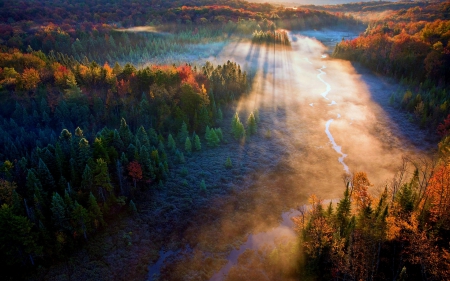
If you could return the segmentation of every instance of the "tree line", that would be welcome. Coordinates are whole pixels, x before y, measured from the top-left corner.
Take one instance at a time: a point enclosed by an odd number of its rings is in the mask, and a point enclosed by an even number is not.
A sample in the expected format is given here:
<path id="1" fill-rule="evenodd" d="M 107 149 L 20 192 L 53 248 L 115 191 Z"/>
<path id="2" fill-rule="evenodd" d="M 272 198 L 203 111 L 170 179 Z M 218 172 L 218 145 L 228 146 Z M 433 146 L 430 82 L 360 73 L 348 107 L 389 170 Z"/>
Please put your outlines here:
<path id="1" fill-rule="evenodd" d="M 0 237 L 2 266 L 17 277 L 37 264 L 43 264 L 67 255 L 116 216 L 127 210 L 132 214 L 137 211 L 133 200 L 140 191 L 163 187 L 164 181 L 169 177 L 171 168 L 187 161 L 186 157 L 207 146 L 216 147 L 223 141 L 223 134 L 218 124 L 223 118 L 222 108 L 247 92 L 249 83 L 246 72 L 233 62 L 215 66 L 208 62 L 201 69 L 189 65 L 173 66 L 154 66 L 138 69 L 131 64 L 100 65 L 91 61 L 79 62 L 61 55 L 45 54 L 40 51 L 20 52 L 16 48 L 0 53 L 0 146 L 4 148 L 0 152 Z"/>

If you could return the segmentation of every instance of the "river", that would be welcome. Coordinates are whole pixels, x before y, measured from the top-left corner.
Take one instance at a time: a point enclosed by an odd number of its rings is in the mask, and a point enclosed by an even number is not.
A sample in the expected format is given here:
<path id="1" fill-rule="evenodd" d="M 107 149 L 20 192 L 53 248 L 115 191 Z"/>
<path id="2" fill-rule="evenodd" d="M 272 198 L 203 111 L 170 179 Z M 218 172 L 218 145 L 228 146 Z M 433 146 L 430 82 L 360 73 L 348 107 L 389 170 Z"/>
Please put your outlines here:
<path id="1" fill-rule="evenodd" d="M 179 250 L 172 249 L 161 252 L 159 260 L 150 266 L 149 281 L 160 276 L 170 280 L 225 280 L 229 271 L 237 264 L 240 256 L 247 250 L 257 250 L 263 247 L 272 246 L 279 240 L 294 241 L 295 235 L 290 218 L 299 214 L 297 207 L 306 203 L 306 198 L 313 194 L 323 199 L 333 199 L 341 197 L 344 190 L 343 175 L 358 171 L 366 171 L 373 185 L 371 192 L 377 194 L 393 177 L 401 163 L 403 156 L 416 157 L 426 157 L 434 146 L 425 133 L 409 122 L 407 116 L 390 107 L 388 101 L 390 94 L 398 89 L 398 85 L 354 66 L 350 62 L 329 58 L 330 49 L 312 36 L 327 38 L 326 42 L 335 42 L 343 37 L 341 32 L 315 32 L 290 33 L 292 47 L 254 45 L 247 42 L 232 42 L 217 56 L 208 59 L 214 63 L 222 63 L 228 60 L 235 61 L 241 65 L 254 77 L 251 93 L 239 101 L 236 110 L 240 113 L 258 110 L 260 118 L 259 129 L 260 137 L 270 132 L 270 139 L 259 145 L 259 149 L 270 152 L 276 144 L 278 150 L 272 150 L 279 154 L 280 162 L 276 169 L 268 169 L 257 175 L 248 189 L 239 190 L 228 196 L 211 203 L 211 207 L 203 210 L 205 214 L 186 231 L 186 248 Z M 264 268 L 252 268 L 252 272 L 263 271 L 259 277 L 245 277 L 249 280 L 256 278 L 270 279 L 264 274 Z"/>

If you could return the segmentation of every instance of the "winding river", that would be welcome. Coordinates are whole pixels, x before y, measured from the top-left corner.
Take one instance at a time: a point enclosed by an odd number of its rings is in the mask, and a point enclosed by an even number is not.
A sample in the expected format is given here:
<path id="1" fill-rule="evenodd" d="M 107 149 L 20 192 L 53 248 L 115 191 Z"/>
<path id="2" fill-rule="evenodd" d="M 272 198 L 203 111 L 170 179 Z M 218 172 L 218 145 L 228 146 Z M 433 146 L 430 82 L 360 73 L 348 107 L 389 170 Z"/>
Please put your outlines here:
<path id="1" fill-rule="evenodd" d="M 421 157 L 433 146 L 415 126 L 405 121 L 405 117 L 388 106 L 387 101 L 391 93 L 397 89 L 398 85 L 356 68 L 349 62 L 329 58 L 329 49 L 313 37 L 291 33 L 292 48 L 276 46 L 258 46 L 245 42 L 230 43 L 217 57 L 207 58 L 214 63 L 222 63 L 232 59 L 243 66 L 254 78 L 251 93 L 239 101 L 236 109 L 240 114 L 258 110 L 261 120 L 259 126 L 260 137 L 264 139 L 264 132 L 271 132 L 272 137 L 258 144 L 258 150 L 269 151 L 277 145 L 280 164 L 277 171 L 267 170 L 261 165 L 262 172 L 252 184 L 255 198 L 261 193 L 269 195 L 262 196 L 240 211 L 239 205 L 250 201 L 242 193 L 236 192 L 234 205 L 229 208 L 230 203 L 212 204 L 210 220 L 201 227 L 194 225 L 187 232 L 186 242 L 189 249 L 180 252 L 167 250 L 160 253 L 160 259 L 150 266 L 149 281 L 158 276 L 164 264 L 172 264 L 171 271 L 184 270 L 186 280 L 225 280 L 228 273 L 238 262 L 239 256 L 248 249 L 257 250 L 264 246 L 273 246 L 280 237 L 287 240 L 296 238 L 291 217 L 299 215 L 298 206 L 305 204 L 307 196 L 314 194 L 321 198 L 336 201 L 343 193 L 342 175 L 365 170 L 374 185 L 371 192 L 376 193 L 393 177 L 404 155 Z M 221 260 L 221 266 L 212 265 L 216 272 L 198 275 L 199 268 L 210 259 Z M 315 34 L 337 41 L 343 34 L 331 32 L 315 32 Z M 165 278 L 171 279 L 171 275 L 166 272 Z M 243 145 L 242 150 L 248 149 Z"/>

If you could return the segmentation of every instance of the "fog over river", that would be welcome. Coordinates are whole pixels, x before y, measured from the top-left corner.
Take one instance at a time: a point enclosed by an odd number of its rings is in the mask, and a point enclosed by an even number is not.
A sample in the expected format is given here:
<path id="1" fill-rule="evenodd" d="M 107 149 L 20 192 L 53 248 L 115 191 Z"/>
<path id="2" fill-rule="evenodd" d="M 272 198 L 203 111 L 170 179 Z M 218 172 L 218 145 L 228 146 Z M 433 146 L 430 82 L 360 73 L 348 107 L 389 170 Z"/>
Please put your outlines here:
<path id="1" fill-rule="evenodd" d="M 237 62 L 254 78 L 250 94 L 239 101 L 236 110 L 241 114 L 241 121 L 250 111 L 258 110 L 260 121 L 258 125 L 259 137 L 263 138 L 270 131 L 271 137 L 264 143 L 260 144 L 258 149 L 279 154 L 280 163 L 275 170 L 260 171 L 248 191 L 237 192 L 228 199 L 212 203 L 214 210 L 205 209 L 204 214 L 211 214 L 209 221 L 199 228 L 196 224 L 186 231 L 186 248 L 174 252 L 162 251 L 159 263 L 150 265 L 150 280 L 160 274 L 169 279 L 178 271 L 188 272 L 191 280 L 225 280 L 226 275 L 244 249 L 256 249 L 265 243 L 272 244 L 278 239 L 292 239 L 295 235 L 289 217 L 296 214 L 295 207 L 306 203 L 306 198 L 312 194 L 327 200 L 340 198 L 344 192 L 343 174 L 364 170 L 373 184 L 370 192 L 377 194 L 393 177 L 402 162 L 402 156 L 423 157 L 434 147 L 425 134 L 409 122 L 405 114 L 396 111 L 387 104 L 390 94 L 398 89 L 398 85 L 376 76 L 362 69 L 356 69 L 350 62 L 329 58 L 329 49 L 316 39 L 299 34 L 290 33 L 292 47 L 254 45 L 248 42 L 234 42 L 227 45 L 217 57 L 209 59 L 214 63 L 222 63 L 228 60 Z M 319 36 L 339 38 L 340 34 L 314 32 Z M 197 272 L 208 266 L 216 269 L 214 274 Z M 240 205 L 249 203 L 250 210 L 240 211 Z M 212 259 L 221 261 L 211 266 L 205 264 Z M 245 226 L 244 235 L 237 229 Z M 247 222 L 244 226 L 240 225 L 241 220 Z M 235 200 L 230 208 L 229 200 Z M 262 199 L 254 200 L 255 195 Z"/>

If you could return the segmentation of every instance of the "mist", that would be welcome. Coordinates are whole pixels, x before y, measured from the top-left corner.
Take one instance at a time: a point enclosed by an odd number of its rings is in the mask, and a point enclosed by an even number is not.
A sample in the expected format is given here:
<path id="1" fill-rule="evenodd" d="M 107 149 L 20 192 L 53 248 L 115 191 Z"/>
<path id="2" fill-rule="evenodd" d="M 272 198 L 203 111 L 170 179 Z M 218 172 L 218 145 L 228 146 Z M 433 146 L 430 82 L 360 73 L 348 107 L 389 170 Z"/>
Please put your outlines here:
<path id="1" fill-rule="evenodd" d="M 292 243 L 296 240 L 292 228 L 287 226 L 288 218 L 298 214 L 298 207 L 307 203 L 307 198 L 313 194 L 322 199 L 338 201 L 344 191 L 343 176 L 360 171 L 366 172 L 373 185 L 370 192 L 376 195 L 391 181 L 401 164 L 403 157 L 427 157 L 433 145 L 405 116 L 389 107 L 387 102 L 391 93 L 400 87 L 392 81 L 384 80 L 345 61 L 328 58 L 331 50 L 311 35 L 323 38 L 341 38 L 343 33 L 330 31 L 296 33 L 290 33 L 292 47 L 268 45 L 256 45 L 245 41 L 231 42 L 217 56 L 209 57 L 209 61 L 218 64 L 231 60 L 241 65 L 254 78 L 250 93 L 237 102 L 235 109 L 244 121 L 250 112 L 259 112 L 258 139 L 250 139 L 234 147 L 229 151 L 238 160 L 242 168 L 237 176 L 246 179 L 235 185 L 229 194 L 217 198 L 199 212 L 183 236 L 184 247 L 162 268 L 161 275 L 170 279 L 201 280 L 225 280 L 227 273 L 234 270 L 232 266 L 249 259 L 241 257 L 249 250 L 269 249 L 278 243 Z M 246 165 L 256 165 L 255 169 L 245 170 Z M 225 120 L 231 120 L 231 112 Z M 261 250 L 257 256 L 266 252 Z"/>

